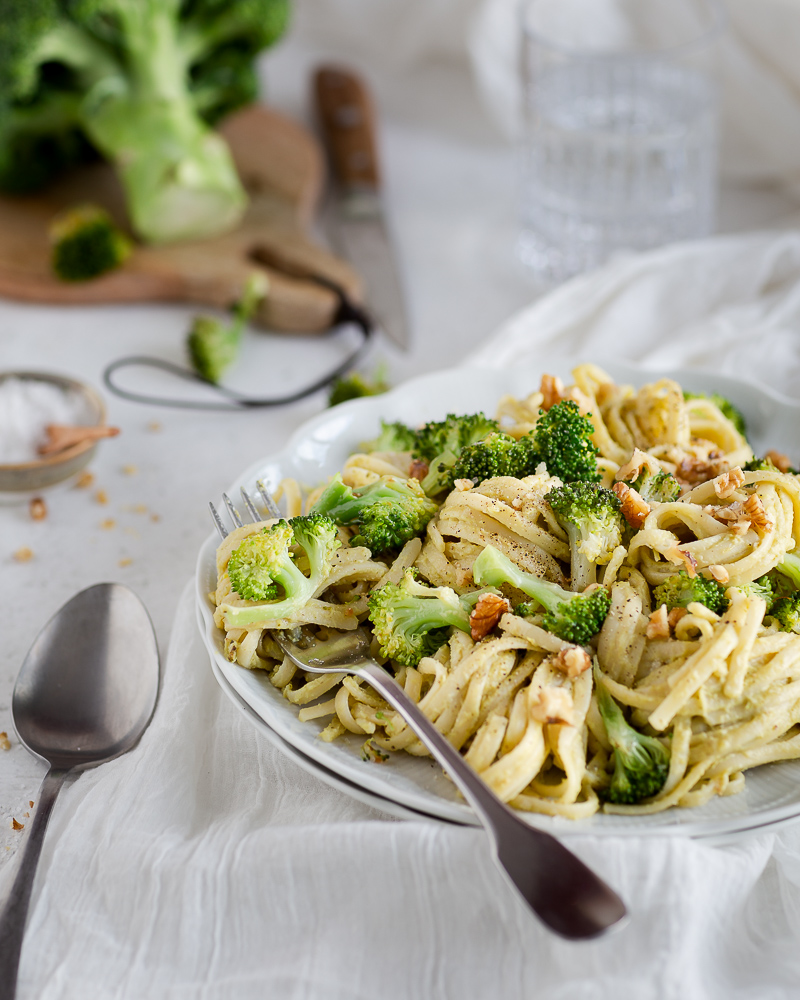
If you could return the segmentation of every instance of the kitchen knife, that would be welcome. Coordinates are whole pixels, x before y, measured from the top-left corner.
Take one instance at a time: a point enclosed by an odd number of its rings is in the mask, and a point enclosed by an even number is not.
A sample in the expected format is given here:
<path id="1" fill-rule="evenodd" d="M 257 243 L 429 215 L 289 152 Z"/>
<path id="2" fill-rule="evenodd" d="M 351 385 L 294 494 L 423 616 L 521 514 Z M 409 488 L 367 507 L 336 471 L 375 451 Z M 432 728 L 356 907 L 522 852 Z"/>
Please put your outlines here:
<path id="1" fill-rule="evenodd" d="M 314 83 L 317 111 L 335 182 L 334 202 L 331 214 L 332 234 L 337 250 L 355 266 L 365 281 L 367 305 L 379 325 L 391 340 L 403 349 L 408 349 L 409 339 L 403 295 L 395 261 L 384 221 L 375 130 L 375 116 L 369 93 L 363 81 L 349 70 L 325 66 L 316 71 Z"/>

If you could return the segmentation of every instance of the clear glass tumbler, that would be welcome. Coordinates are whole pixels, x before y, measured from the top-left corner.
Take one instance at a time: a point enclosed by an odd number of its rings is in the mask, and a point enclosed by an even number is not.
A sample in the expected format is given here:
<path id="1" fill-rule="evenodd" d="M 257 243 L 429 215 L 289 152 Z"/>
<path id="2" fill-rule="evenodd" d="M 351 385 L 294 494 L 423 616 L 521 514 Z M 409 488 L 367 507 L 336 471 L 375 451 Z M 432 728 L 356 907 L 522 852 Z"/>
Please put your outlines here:
<path id="1" fill-rule="evenodd" d="M 714 231 L 716 214 L 718 109 L 713 70 L 714 45 L 724 25 L 724 11 L 716 0 L 522 0 L 524 123 L 522 176 L 522 228 L 517 249 L 520 257 L 541 279 L 557 282 L 600 264 L 617 250 L 644 250 L 669 242 L 701 237 Z"/>

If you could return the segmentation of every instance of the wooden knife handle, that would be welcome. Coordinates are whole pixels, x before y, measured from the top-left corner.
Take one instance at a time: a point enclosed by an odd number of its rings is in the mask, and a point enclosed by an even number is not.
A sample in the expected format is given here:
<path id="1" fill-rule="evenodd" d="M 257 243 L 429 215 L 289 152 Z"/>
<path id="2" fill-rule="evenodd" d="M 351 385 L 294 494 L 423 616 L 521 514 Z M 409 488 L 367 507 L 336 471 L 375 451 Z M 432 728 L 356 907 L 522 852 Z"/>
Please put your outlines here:
<path id="1" fill-rule="evenodd" d="M 336 182 L 345 190 L 378 189 L 380 177 L 375 134 L 375 114 L 369 92 L 363 80 L 350 71 L 331 66 L 324 66 L 317 70 L 313 81 L 318 115 Z"/>

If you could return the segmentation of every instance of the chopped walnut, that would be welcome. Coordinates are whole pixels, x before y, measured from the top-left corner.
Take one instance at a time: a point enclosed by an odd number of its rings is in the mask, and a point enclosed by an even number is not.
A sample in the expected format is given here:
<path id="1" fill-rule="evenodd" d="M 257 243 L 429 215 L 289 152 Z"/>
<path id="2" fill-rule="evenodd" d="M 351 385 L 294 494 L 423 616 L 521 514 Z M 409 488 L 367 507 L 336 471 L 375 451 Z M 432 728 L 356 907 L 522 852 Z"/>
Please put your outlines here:
<path id="1" fill-rule="evenodd" d="M 671 629 L 674 629 L 678 621 L 679 621 L 688 614 L 686 608 L 680 607 L 675 607 L 670 610 L 667 617 L 668 623 Z"/>
<path id="2" fill-rule="evenodd" d="M 99 504 L 104 505 L 108 503 L 108 496 L 105 490 L 100 489 L 95 492 L 95 499 Z"/>
<path id="3" fill-rule="evenodd" d="M 779 471 L 786 474 L 791 468 L 791 460 L 784 454 L 774 450 L 771 450 L 766 453 L 765 458 L 772 462 Z"/>
<path id="4" fill-rule="evenodd" d="M 32 519 L 38 521 L 44 520 L 47 516 L 47 506 L 44 499 L 40 497 L 35 497 L 30 500 L 29 507 L 29 514 Z"/>
<path id="5" fill-rule="evenodd" d="M 645 465 L 649 465 L 652 461 L 652 457 L 638 448 L 635 448 L 631 457 L 627 463 L 620 467 L 615 476 L 616 480 L 628 480 L 635 479 Z"/>
<path id="6" fill-rule="evenodd" d="M 510 602 L 505 598 L 492 594 L 484 594 L 477 602 L 470 616 L 471 638 L 477 642 L 484 638 L 497 624 L 502 616 L 511 610 Z"/>
<path id="7" fill-rule="evenodd" d="M 94 484 L 94 474 L 88 471 L 83 471 L 75 482 L 75 488 L 82 489 L 86 489 Z"/>
<path id="8" fill-rule="evenodd" d="M 751 528 L 751 520 L 747 515 L 743 501 L 734 501 L 733 503 L 726 505 L 704 507 L 704 512 L 711 514 L 714 518 L 727 526 L 729 530 L 736 534 L 744 534 Z"/>
<path id="9" fill-rule="evenodd" d="M 621 511 L 625 519 L 630 526 L 637 530 L 641 529 L 651 509 L 648 504 L 638 492 L 626 483 L 620 481 L 614 484 L 613 491 L 621 502 Z"/>
<path id="10" fill-rule="evenodd" d="M 727 584 L 730 579 L 729 571 L 723 566 L 719 564 L 713 564 L 708 567 L 708 571 L 711 577 L 719 583 L 722 584 Z"/>
<path id="11" fill-rule="evenodd" d="M 646 639 L 668 638 L 670 634 L 670 625 L 666 605 L 663 604 L 650 614 L 646 632 Z"/>
<path id="12" fill-rule="evenodd" d="M 409 470 L 409 478 L 420 480 L 420 481 L 425 478 L 429 471 L 429 464 L 423 460 L 415 459 L 410 463 Z"/>
<path id="13" fill-rule="evenodd" d="M 24 824 L 19 823 L 16 819 L 12 817 L 11 824 L 11 828 L 16 831 L 20 831 L 24 829 Z"/>
<path id="14" fill-rule="evenodd" d="M 719 475 L 714 480 L 714 489 L 716 494 L 719 498 L 724 499 L 732 495 L 745 481 L 744 473 L 740 467 L 735 468 Z"/>
<path id="15" fill-rule="evenodd" d="M 24 546 L 14 552 L 12 557 L 18 562 L 26 562 L 31 560 L 34 555 L 33 550 L 26 546 Z"/>
<path id="16" fill-rule="evenodd" d="M 774 522 L 768 517 L 760 497 L 754 493 L 745 500 L 743 505 L 746 513 L 753 525 L 760 534 L 765 534 L 771 532 L 774 528 Z"/>
<path id="17" fill-rule="evenodd" d="M 552 657 L 552 665 L 562 671 L 568 678 L 573 679 L 591 667 L 591 658 L 585 649 L 579 646 L 569 646 L 564 648 Z"/>
<path id="18" fill-rule="evenodd" d="M 682 563 L 689 577 L 695 577 L 697 573 L 697 561 L 691 553 L 682 549 L 676 543 L 665 555 L 670 561 L 676 564 Z"/>
<path id="19" fill-rule="evenodd" d="M 464 492 L 468 491 L 472 489 L 474 485 L 473 481 L 468 479 L 456 479 L 454 482 L 454 487 L 457 491 Z"/>
<path id="20" fill-rule="evenodd" d="M 570 693 L 565 688 L 553 687 L 547 687 L 542 689 L 537 700 L 531 705 L 531 718 L 543 724 L 561 724 L 572 725 L 574 717 L 574 704 Z"/>
<path id="21" fill-rule="evenodd" d="M 7 751 L 11 749 L 11 743 L 8 737 L 7 732 L 3 731 L 0 734 L 0 749 Z"/>
<path id="22" fill-rule="evenodd" d="M 556 376 L 547 374 L 543 374 L 541 381 L 540 390 L 543 398 L 541 408 L 545 410 L 549 410 L 553 406 L 564 398 L 564 385 L 561 379 Z"/>
<path id="23" fill-rule="evenodd" d="M 100 523 L 100 527 L 105 530 L 113 529 L 116 525 L 116 521 L 112 518 L 107 518 Z"/>
<path id="24" fill-rule="evenodd" d="M 716 477 L 722 473 L 728 471 L 728 466 L 723 457 L 717 452 L 710 452 L 707 459 L 702 459 L 689 455 L 683 456 L 677 466 L 675 474 L 679 481 L 690 486 L 697 485 Z"/>

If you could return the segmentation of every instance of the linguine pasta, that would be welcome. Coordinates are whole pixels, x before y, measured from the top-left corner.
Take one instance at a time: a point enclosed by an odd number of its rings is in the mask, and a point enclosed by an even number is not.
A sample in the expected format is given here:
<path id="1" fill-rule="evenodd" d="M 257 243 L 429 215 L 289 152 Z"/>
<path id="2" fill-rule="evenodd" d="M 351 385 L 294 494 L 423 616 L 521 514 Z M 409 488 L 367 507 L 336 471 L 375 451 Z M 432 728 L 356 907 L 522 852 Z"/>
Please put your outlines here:
<path id="1" fill-rule="evenodd" d="M 782 630 L 766 613 L 765 599 L 745 586 L 765 575 L 800 544 L 800 477 L 777 469 L 741 471 L 753 454 L 744 436 L 711 399 L 685 399 L 680 386 L 666 378 L 640 388 L 616 384 L 597 366 L 581 365 L 568 388 L 548 375 L 527 399 L 501 398 L 496 415 L 504 431 L 518 438 L 535 428 L 540 412 L 563 398 L 573 399 L 593 423 L 603 486 L 611 487 L 645 466 L 674 473 L 683 490 L 675 502 L 641 504 L 619 492 L 629 530 L 597 576 L 612 598 L 608 617 L 588 648 L 574 646 L 542 628 L 541 615 L 505 613 L 481 640 L 455 628 L 444 646 L 412 667 L 386 663 L 408 694 L 501 799 L 522 810 L 572 818 L 586 817 L 597 811 L 639 814 L 702 804 L 714 796 L 741 792 L 747 768 L 800 756 L 800 635 Z M 322 720 L 321 740 L 330 741 L 349 733 L 364 741 L 365 756 L 381 762 L 395 753 L 428 754 L 413 732 L 369 686 L 350 676 L 306 674 L 283 656 L 269 629 L 307 627 L 324 638 L 330 630 L 353 629 L 367 618 L 369 591 L 399 579 L 413 566 L 423 581 L 463 594 L 476 590 L 471 566 L 484 547 L 491 544 L 527 572 L 568 587 L 571 543 L 545 498 L 558 481 L 542 466 L 524 479 L 500 477 L 475 485 L 462 480 L 447 494 L 422 537 L 410 540 L 391 560 L 375 558 L 367 547 L 347 545 L 355 529 L 343 528 L 328 578 L 295 618 L 239 629 L 227 628 L 225 608 L 249 604 L 232 590 L 226 563 L 243 538 L 264 528 L 264 522 L 235 529 L 218 548 L 215 622 L 225 633 L 225 655 L 244 668 L 264 670 L 304 720 Z M 661 740 L 670 753 L 667 781 L 656 795 L 630 806 L 603 801 L 613 767 L 612 749 L 600 714 L 591 664 L 635 729 Z M 670 611 L 654 604 L 654 588 L 680 570 L 715 579 L 725 587 L 729 605 L 721 615 L 698 603 Z M 355 489 L 384 476 L 409 477 L 410 453 L 363 453 L 352 454 L 341 471 L 344 482 Z M 278 487 L 289 517 L 309 509 L 323 487 L 303 499 L 298 483 L 286 480 Z M 524 596 L 508 592 L 512 607 Z"/>

